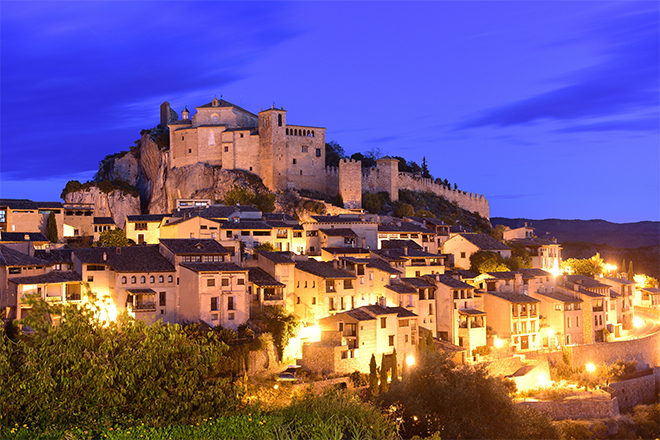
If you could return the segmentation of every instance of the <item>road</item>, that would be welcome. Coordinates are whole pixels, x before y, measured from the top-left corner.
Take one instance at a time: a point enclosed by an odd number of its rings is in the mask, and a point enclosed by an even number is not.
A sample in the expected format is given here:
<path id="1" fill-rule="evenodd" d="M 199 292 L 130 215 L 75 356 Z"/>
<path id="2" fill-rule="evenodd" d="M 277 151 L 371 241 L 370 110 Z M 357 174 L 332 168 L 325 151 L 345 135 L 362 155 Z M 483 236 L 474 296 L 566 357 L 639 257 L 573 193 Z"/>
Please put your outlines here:
<path id="1" fill-rule="evenodd" d="M 644 322 L 644 324 L 638 327 L 633 328 L 630 332 L 629 335 L 615 339 L 617 341 L 635 339 L 647 336 L 655 333 L 660 331 L 660 320 L 649 314 L 639 311 L 635 312 L 635 318 L 641 318 Z"/>

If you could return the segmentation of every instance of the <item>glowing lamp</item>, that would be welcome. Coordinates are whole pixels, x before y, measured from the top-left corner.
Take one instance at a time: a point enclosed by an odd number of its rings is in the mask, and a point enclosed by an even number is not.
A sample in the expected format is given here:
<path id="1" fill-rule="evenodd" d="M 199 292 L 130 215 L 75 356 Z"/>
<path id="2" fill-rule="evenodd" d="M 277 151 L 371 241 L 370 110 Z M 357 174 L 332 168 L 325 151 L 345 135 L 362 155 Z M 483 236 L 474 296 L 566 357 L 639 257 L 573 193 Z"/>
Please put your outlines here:
<path id="1" fill-rule="evenodd" d="M 411 366 L 415 364 L 415 359 L 413 355 L 408 355 L 406 358 L 406 362 L 408 366 Z"/>
<path id="2" fill-rule="evenodd" d="M 586 370 L 590 373 L 592 373 L 594 372 L 596 368 L 594 364 L 592 363 L 588 363 L 586 366 Z"/>
<path id="3" fill-rule="evenodd" d="M 504 341 L 501 339 L 497 337 L 495 337 L 494 340 L 494 344 L 497 349 L 502 348 L 504 345 Z"/>
<path id="4" fill-rule="evenodd" d="M 645 321 L 641 318 L 636 316 L 633 320 L 633 326 L 636 328 L 640 328 L 644 326 L 645 325 Z"/>

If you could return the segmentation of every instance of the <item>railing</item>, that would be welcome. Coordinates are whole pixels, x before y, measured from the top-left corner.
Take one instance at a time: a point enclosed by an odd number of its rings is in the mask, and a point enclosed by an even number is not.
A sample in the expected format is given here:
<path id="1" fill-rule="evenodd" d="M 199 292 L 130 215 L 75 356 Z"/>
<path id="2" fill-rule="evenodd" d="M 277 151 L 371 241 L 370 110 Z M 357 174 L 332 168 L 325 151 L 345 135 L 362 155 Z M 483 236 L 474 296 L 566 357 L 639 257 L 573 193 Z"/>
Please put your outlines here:
<path id="1" fill-rule="evenodd" d="M 598 307 L 594 307 L 593 310 L 595 312 L 602 312 L 604 311 L 604 307 L 602 306 Z"/>
<path id="2" fill-rule="evenodd" d="M 155 311 L 156 309 L 156 305 L 155 301 L 153 302 L 141 302 L 133 306 L 133 311 Z"/>
<path id="3" fill-rule="evenodd" d="M 264 295 L 264 301 L 278 301 L 283 300 L 283 293 L 280 293 L 276 294 Z"/>

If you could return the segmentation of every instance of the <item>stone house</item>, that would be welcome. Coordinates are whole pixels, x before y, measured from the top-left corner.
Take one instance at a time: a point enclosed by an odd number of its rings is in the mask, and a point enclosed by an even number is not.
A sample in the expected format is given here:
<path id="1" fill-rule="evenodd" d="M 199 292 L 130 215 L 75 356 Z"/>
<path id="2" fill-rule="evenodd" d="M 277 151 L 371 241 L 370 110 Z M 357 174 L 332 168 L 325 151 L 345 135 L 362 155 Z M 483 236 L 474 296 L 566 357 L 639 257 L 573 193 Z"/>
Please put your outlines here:
<path id="1" fill-rule="evenodd" d="M 112 217 L 93 217 L 93 231 L 92 235 L 95 242 L 99 240 L 101 233 L 102 233 L 108 230 L 113 230 L 117 228 L 117 227 Z"/>
<path id="2" fill-rule="evenodd" d="M 407 356 L 415 354 L 418 337 L 417 319 L 415 314 L 403 308 L 377 305 L 369 305 L 339 313 L 317 320 L 322 333 L 320 342 L 304 344 L 302 348 L 302 365 L 312 371 L 333 374 L 346 374 L 354 371 L 369 372 L 369 365 L 372 354 L 379 361 L 384 353 L 391 363 L 393 353 L 396 348 L 399 371 Z"/>
<path id="3" fill-rule="evenodd" d="M 45 235 L 48 217 L 53 212 L 57 223 L 58 237 L 63 237 L 64 227 L 64 219 L 63 204 L 60 202 L 36 202 L 25 199 L 0 199 L 0 232 L 40 232 Z"/>
<path id="4" fill-rule="evenodd" d="M 584 340 L 584 344 L 591 344 L 595 342 L 605 342 L 605 332 L 614 334 L 616 337 L 620 336 L 620 326 L 615 322 L 608 322 L 608 318 L 616 318 L 616 298 L 613 302 L 610 297 L 610 286 L 587 276 L 579 275 L 567 275 L 559 277 L 557 281 L 560 292 L 573 295 L 575 291 L 583 301 L 582 307 Z"/>
<path id="5" fill-rule="evenodd" d="M 438 249 L 436 238 L 436 233 L 432 230 L 425 227 L 409 221 L 385 224 L 378 225 L 378 248 L 383 248 L 383 241 L 390 240 L 410 240 L 416 243 L 421 250 L 430 253 L 437 253 Z"/>
<path id="6" fill-rule="evenodd" d="M 31 253 L 35 250 L 40 250 L 50 248 L 50 242 L 41 232 L 0 232 L 0 245 L 3 245 L 27 254 Z"/>
<path id="7" fill-rule="evenodd" d="M 387 296 L 387 304 L 393 306 L 399 305 L 395 298 L 391 299 L 387 295 L 389 284 L 397 282 L 402 274 L 402 272 L 398 271 L 382 260 L 375 258 L 359 258 L 351 256 L 344 256 L 335 261 L 339 268 L 356 276 L 356 281 L 355 285 L 356 307 L 372 304 Z"/>
<path id="8" fill-rule="evenodd" d="M 50 304 L 76 304 L 80 302 L 82 285 L 81 277 L 78 273 L 71 271 L 51 271 L 43 274 L 21 277 L 14 277 L 9 279 L 7 293 L 8 298 L 15 299 L 16 302 L 9 305 L 11 311 L 16 313 L 9 316 L 11 318 L 18 319 L 22 319 L 28 316 L 32 307 L 31 305 L 25 302 L 27 296 L 35 296 L 45 301 Z"/>
<path id="9" fill-rule="evenodd" d="M 371 252 L 374 257 L 379 258 L 391 264 L 393 268 L 404 272 L 405 277 L 418 277 L 426 275 L 433 275 L 437 273 L 444 273 L 447 255 L 429 253 L 420 249 L 417 244 L 411 241 L 390 240 L 382 242 L 383 248 Z"/>
<path id="10" fill-rule="evenodd" d="M 577 295 L 571 295 L 558 291 L 554 288 L 547 289 L 543 286 L 541 289 L 531 292 L 530 296 L 539 300 L 539 313 L 545 318 L 540 321 L 543 328 L 541 334 L 543 348 L 555 348 L 560 345 L 575 345 L 584 343 L 584 325 L 582 308 L 583 300 Z"/>
<path id="11" fill-rule="evenodd" d="M 160 229 L 162 225 L 164 225 L 171 214 L 146 214 L 141 215 L 127 215 L 125 224 L 126 230 L 126 238 L 132 240 L 137 244 L 158 244 L 160 236 Z"/>
<path id="12" fill-rule="evenodd" d="M 286 308 L 285 296 L 284 292 L 287 285 L 278 281 L 267 272 L 259 267 L 252 267 L 248 269 L 248 297 L 250 304 L 250 315 L 253 319 L 263 310 L 264 306 L 281 306 Z"/>
<path id="13" fill-rule="evenodd" d="M 310 259 L 306 261 L 299 261 L 295 263 L 295 283 L 294 287 L 295 299 L 294 311 L 297 316 L 312 321 L 330 315 L 355 308 L 357 299 L 356 288 L 356 276 L 346 271 L 334 268 L 332 264 Z"/>
<path id="14" fill-rule="evenodd" d="M 283 305 L 288 313 L 295 313 L 297 302 L 296 293 L 294 288 L 296 277 L 294 254 L 291 252 L 279 252 L 255 251 L 256 260 L 247 260 L 250 267 L 259 267 L 280 283 L 283 284 Z"/>
<path id="15" fill-rule="evenodd" d="M 488 317 L 488 321 L 494 332 L 500 339 L 508 340 L 512 348 L 517 351 L 536 350 L 541 346 L 539 312 L 539 300 L 525 294 L 511 292 L 487 291 L 482 294 L 484 309 Z"/>
<path id="16" fill-rule="evenodd" d="M 442 220 L 434 218 L 423 218 L 412 216 L 414 217 L 404 217 L 403 220 L 407 222 L 411 222 L 415 224 L 423 226 L 428 229 L 435 233 L 436 241 L 436 249 L 431 252 L 438 252 L 438 250 L 442 249 L 442 244 L 449 238 L 450 234 L 450 225 L 445 224 Z"/>
<path id="17" fill-rule="evenodd" d="M 639 289 L 640 293 L 640 306 L 652 308 L 660 311 L 660 289 L 658 288 L 647 287 Z"/>
<path id="18" fill-rule="evenodd" d="M 450 236 L 450 238 L 443 243 L 442 252 L 453 255 L 453 265 L 458 268 L 465 269 L 470 269 L 470 258 L 473 253 L 480 251 L 485 251 L 497 253 L 504 258 L 511 257 L 511 249 L 499 241 L 487 234 L 477 233 L 457 233 Z"/>
<path id="19" fill-rule="evenodd" d="M 10 281 L 15 278 L 22 278 L 40 276 L 45 274 L 50 271 L 50 266 L 49 262 L 35 257 L 4 245 L 0 245 L 0 310 L 4 311 L 7 318 L 19 319 L 25 312 L 22 308 L 22 289 L 18 289 L 18 284 L 13 284 L 10 290 Z"/>
<path id="20" fill-rule="evenodd" d="M 351 247 L 355 247 L 367 249 L 378 249 L 378 243 L 377 239 L 378 231 L 378 223 L 375 217 L 363 214 L 340 214 L 333 216 L 311 216 L 310 220 L 302 223 L 307 239 L 307 248 L 305 253 L 309 255 L 321 255 L 321 251 L 322 245 L 319 230 L 338 229 L 350 229 L 358 237 L 350 237 L 354 239 Z M 346 247 L 345 243 L 339 247 Z M 329 245 L 325 247 L 337 247 Z"/>
<path id="21" fill-rule="evenodd" d="M 624 330 L 633 329 L 634 308 L 636 295 L 636 282 L 632 280 L 628 280 L 625 278 L 603 277 L 599 279 L 601 283 L 611 286 L 610 298 L 617 294 L 620 298 L 619 302 L 617 305 L 617 313 L 618 311 L 616 322 L 620 322 Z"/>
<path id="22" fill-rule="evenodd" d="M 63 237 L 70 237 L 93 236 L 93 230 L 94 212 L 95 208 L 93 203 L 63 203 L 64 215 Z"/>

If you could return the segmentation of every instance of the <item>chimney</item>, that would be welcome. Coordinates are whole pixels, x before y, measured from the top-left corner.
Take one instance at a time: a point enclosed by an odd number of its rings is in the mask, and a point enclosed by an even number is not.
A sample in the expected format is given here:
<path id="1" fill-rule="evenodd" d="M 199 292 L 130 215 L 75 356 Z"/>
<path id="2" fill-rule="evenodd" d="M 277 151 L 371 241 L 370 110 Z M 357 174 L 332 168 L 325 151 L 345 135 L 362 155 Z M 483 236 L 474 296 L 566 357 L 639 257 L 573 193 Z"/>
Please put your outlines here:
<path id="1" fill-rule="evenodd" d="M 404 252 L 404 256 L 405 254 L 407 257 L 408 253 L 408 246 L 404 246 L 403 248 Z"/>
<path id="2" fill-rule="evenodd" d="M 30 237 L 29 234 L 25 234 L 24 236 L 24 240 L 26 241 L 30 241 Z"/>
<path id="3" fill-rule="evenodd" d="M 387 300 L 385 296 L 380 296 L 378 299 L 378 305 L 382 307 L 387 307 Z"/>
<path id="4" fill-rule="evenodd" d="M 121 247 L 117 247 L 116 250 L 116 254 L 121 254 Z"/>
<path id="5" fill-rule="evenodd" d="M 103 252 L 103 261 L 107 261 L 107 256 L 106 252 Z"/>

